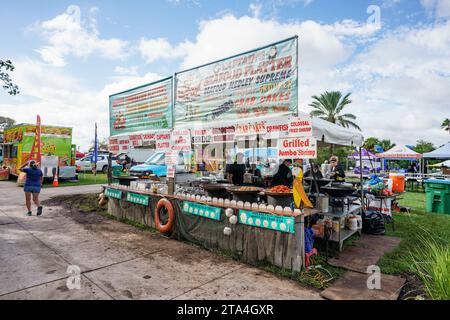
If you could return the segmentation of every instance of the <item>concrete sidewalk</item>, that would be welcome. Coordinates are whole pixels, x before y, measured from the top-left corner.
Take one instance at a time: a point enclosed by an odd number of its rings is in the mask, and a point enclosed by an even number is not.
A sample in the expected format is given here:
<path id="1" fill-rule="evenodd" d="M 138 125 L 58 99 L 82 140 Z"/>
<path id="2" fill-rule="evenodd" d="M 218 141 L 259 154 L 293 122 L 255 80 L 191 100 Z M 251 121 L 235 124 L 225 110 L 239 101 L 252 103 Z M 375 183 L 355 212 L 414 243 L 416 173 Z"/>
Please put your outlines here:
<path id="1" fill-rule="evenodd" d="M 24 197 L 22 189 L 10 182 L 0 182 L 0 299 L 241 299 L 321 299 L 318 291 L 303 287 L 298 283 L 240 263 L 193 246 L 166 238 L 158 234 L 152 234 L 121 223 L 100 217 L 88 223 L 79 221 L 67 215 L 62 207 L 45 207 L 43 217 L 25 216 Z M 96 193 L 101 191 L 100 185 L 43 189 L 41 199 L 44 200 L 57 195 Z M 69 289 L 66 283 L 76 283 L 77 278 L 81 281 L 80 289 Z M 79 276 L 68 273 L 68 268 L 82 271 Z"/>

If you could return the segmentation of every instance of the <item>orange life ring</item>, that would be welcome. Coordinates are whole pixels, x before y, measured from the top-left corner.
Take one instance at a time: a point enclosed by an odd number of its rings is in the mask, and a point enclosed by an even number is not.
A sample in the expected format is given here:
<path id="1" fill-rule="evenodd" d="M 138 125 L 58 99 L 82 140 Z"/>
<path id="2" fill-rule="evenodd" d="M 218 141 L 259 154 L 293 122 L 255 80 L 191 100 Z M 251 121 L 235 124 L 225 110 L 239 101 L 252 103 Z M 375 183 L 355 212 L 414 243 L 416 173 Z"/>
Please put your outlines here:
<path id="1" fill-rule="evenodd" d="M 174 210 L 172 205 L 170 201 L 164 198 L 163 198 L 158 201 L 155 211 L 155 225 L 158 231 L 162 233 L 167 233 L 171 231 L 173 227 L 175 218 Z M 160 217 L 160 210 L 163 206 L 164 207 L 168 213 L 168 221 L 164 226 L 161 222 Z"/>

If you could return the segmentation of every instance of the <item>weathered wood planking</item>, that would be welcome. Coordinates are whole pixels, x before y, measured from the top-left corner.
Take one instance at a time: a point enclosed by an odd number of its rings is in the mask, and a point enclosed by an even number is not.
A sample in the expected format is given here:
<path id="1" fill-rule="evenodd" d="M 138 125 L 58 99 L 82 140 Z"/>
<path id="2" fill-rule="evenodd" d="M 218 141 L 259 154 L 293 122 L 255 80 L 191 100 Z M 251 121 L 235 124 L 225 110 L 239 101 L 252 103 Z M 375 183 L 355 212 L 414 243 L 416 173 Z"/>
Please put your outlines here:
<path id="1" fill-rule="evenodd" d="M 230 224 L 223 211 L 221 221 L 214 221 L 199 217 L 191 217 L 199 222 L 206 224 L 204 228 L 196 228 L 190 235 L 192 239 L 187 239 L 198 243 L 208 249 L 218 249 L 233 253 L 235 256 L 239 256 L 241 261 L 254 264 L 260 261 L 264 261 L 270 264 L 286 269 L 296 271 L 300 271 L 304 264 L 304 226 L 303 217 L 296 217 L 294 226 L 295 234 L 286 233 L 282 232 L 239 224 L 234 225 Z M 154 228 L 154 215 L 153 211 L 156 204 L 160 197 L 150 197 L 150 206 L 144 206 L 127 202 L 124 195 L 122 200 L 110 198 L 108 202 L 108 212 L 119 219 L 125 218 Z M 225 236 L 222 229 L 229 226 L 232 230 L 231 236 Z M 182 232 L 177 231 L 173 233 L 181 240 L 184 239 Z M 175 214 L 184 214 L 179 210 L 175 210 Z M 175 224 L 175 228 L 182 228 L 181 224 Z"/>

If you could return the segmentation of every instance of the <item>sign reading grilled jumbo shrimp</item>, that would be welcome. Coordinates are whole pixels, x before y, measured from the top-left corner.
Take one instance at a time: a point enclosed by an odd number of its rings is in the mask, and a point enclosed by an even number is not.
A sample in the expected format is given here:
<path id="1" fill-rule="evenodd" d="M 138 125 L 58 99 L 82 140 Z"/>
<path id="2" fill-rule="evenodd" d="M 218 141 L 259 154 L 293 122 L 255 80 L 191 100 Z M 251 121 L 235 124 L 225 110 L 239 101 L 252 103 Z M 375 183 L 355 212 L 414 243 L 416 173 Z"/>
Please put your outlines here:
<path id="1" fill-rule="evenodd" d="M 175 74 L 176 88 L 174 115 L 176 126 L 189 126 L 210 121 L 243 121 L 265 119 L 272 117 L 292 114 L 297 112 L 297 48 L 298 38 L 294 37 L 268 46 L 196 68 Z"/>
<path id="2" fill-rule="evenodd" d="M 279 159 L 313 159 L 317 158 L 317 144 L 316 140 L 310 137 L 304 137 L 294 138 L 291 137 L 287 138 L 282 138 L 278 139 L 278 155 Z"/>

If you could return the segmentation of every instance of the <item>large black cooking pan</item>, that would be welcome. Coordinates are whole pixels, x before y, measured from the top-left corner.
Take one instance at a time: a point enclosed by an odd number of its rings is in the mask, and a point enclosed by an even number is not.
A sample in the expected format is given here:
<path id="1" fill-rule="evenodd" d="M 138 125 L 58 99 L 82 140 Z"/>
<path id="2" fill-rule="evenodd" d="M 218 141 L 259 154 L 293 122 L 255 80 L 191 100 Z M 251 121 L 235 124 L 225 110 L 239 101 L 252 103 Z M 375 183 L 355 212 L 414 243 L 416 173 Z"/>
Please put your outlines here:
<path id="1" fill-rule="evenodd" d="M 357 190 L 354 188 L 345 186 L 340 186 L 336 184 L 336 185 L 327 186 L 321 187 L 321 191 L 325 193 L 331 197 L 341 198 L 346 197 L 354 193 Z"/>
<path id="2" fill-rule="evenodd" d="M 328 184 L 334 180 L 328 179 L 316 179 L 316 181 L 319 187 L 320 188 Z M 302 179 L 309 185 L 312 183 L 314 184 L 313 179 L 312 177 L 306 177 Z"/>

